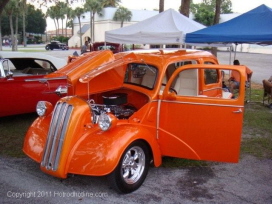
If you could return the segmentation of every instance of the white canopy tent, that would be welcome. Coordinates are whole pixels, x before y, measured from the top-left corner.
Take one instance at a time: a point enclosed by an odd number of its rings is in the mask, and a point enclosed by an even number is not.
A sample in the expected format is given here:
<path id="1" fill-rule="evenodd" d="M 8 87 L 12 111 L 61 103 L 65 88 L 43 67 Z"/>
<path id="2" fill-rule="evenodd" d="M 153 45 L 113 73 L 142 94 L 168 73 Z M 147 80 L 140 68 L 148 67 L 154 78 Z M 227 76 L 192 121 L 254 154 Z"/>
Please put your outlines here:
<path id="1" fill-rule="evenodd" d="M 185 34 L 196 31 L 205 27 L 204 25 L 200 24 L 189 18 L 172 9 L 169 9 L 152 17 L 132 25 L 128 26 L 118 29 L 107 31 L 105 33 L 105 42 L 110 42 L 124 44 L 184 44 Z"/>

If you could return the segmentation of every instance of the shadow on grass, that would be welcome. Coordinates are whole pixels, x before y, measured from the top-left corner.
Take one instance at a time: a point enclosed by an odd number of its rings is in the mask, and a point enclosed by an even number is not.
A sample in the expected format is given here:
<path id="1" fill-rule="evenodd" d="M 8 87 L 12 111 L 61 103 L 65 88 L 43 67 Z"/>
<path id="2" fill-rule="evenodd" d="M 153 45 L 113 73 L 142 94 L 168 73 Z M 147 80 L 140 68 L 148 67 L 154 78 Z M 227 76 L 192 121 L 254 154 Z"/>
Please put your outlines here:
<path id="1" fill-rule="evenodd" d="M 0 154 L 15 157 L 22 157 L 25 155 L 22 151 L 22 149 L 24 137 L 28 129 L 32 123 L 37 117 L 37 113 L 33 113 L 29 114 L 25 114 L 12 116 L 2 117 L 0 119 Z"/>

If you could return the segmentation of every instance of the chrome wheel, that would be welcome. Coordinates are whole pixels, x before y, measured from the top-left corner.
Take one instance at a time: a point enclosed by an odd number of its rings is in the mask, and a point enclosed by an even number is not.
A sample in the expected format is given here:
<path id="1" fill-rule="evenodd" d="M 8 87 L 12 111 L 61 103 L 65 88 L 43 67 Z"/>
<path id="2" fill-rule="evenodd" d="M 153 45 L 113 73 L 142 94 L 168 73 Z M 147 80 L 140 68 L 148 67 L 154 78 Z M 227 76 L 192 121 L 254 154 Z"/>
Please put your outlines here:
<path id="1" fill-rule="evenodd" d="M 128 184 L 133 184 L 138 181 L 141 177 L 145 168 L 145 156 L 144 152 L 142 148 L 137 146 L 138 147 L 133 147 L 131 148 L 126 152 L 123 160 L 122 163 L 121 173 L 125 182 Z"/>
<path id="2" fill-rule="evenodd" d="M 151 152 L 150 148 L 146 142 L 139 140 L 131 143 L 126 149 L 123 153 L 119 162 L 117 166 L 112 173 L 109 174 L 108 177 L 110 184 L 114 189 L 121 193 L 129 193 L 136 190 L 141 186 L 145 179 L 147 175 L 150 163 L 151 157 Z"/>

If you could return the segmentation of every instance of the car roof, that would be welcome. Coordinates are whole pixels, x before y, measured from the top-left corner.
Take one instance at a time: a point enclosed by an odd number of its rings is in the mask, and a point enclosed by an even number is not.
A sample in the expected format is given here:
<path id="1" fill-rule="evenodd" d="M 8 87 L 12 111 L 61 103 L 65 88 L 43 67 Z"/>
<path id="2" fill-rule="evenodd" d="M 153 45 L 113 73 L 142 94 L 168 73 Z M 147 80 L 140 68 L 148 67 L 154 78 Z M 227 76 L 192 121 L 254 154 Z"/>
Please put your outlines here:
<path id="1" fill-rule="evenodd" d="M 15 58 L 19 58 L 38 59 L 47 60 L 53 63 L 56 68 L 59 69 L 66 65 L 67 63 L 67 61 L 61 58 L 59 58 L 44 54 L 40 53 L 24 52 L 1 52 L 0 54 L 0 58 L 4 58 L 8 59 Z"/>

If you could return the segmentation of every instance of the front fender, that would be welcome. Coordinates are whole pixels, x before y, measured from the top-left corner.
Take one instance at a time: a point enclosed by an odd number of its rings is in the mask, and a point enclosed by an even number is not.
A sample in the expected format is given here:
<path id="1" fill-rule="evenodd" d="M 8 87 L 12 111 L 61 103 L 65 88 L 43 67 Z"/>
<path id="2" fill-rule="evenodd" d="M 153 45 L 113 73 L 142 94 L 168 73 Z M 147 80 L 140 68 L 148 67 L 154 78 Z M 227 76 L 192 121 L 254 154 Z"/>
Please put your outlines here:
<path id="1" fill-rule="evenodd" d="M 47 133 L 49 128 L 51 117 L 51 113 L 49 116 L 43 117 L 38 117 L 32 124 L 29 128 L 26 134 L 24 139 L 23 150 L 24 153 L 37 162 L 41 162 L 43 152 L 47 137 Z"/>
<path id="2" fill-rule="evenodd" d="M 150 146 L 151 152 L 153 156 L 155 166 L 159 166 L 161 163 L 161 155 L 160 151 L 159 146 L 156 139 L 155 131 L 143 126 L 127 124 L 121 124 L 107 131 L 103 131 L 99 129 L 94 132 L 90 130 L 91 134 L 87 132 L 81 138 L 75 145 L 71 152 L 69 156 L 67 167 L 67 173 L 81 174 L 86 175 L 96 175 L 94 176 L 106 175 L 110 173 L 114 170 L 118 163 L 124 151 L 133 141 L 138 140 L 143 140 Z"/>

